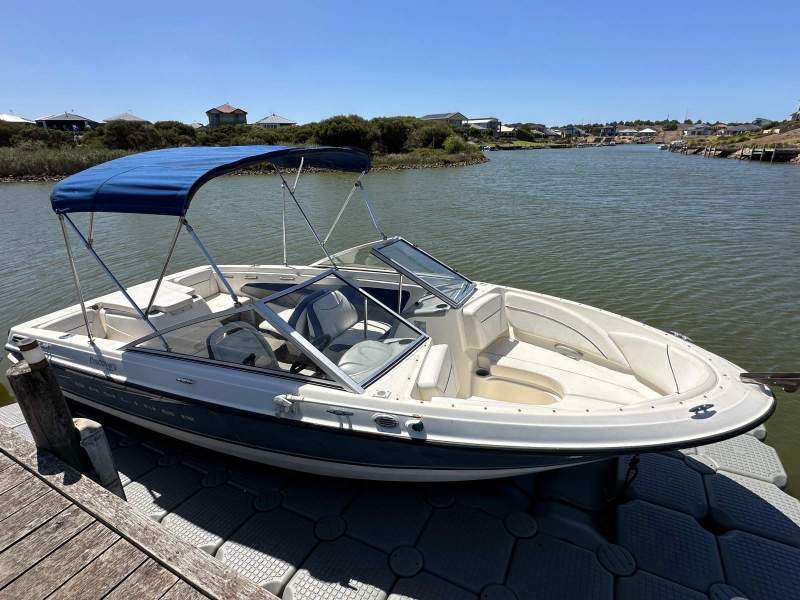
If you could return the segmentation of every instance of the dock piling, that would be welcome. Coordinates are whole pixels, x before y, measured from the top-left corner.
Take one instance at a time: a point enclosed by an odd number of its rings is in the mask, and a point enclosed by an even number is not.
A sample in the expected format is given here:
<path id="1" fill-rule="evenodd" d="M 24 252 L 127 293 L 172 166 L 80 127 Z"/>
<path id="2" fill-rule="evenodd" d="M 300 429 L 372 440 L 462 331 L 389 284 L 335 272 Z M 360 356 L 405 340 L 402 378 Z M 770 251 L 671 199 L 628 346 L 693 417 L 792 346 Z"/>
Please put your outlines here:
<path id="1" fill-rule="evenodd" d="M 37 448 L 48 450 L 78 470 L 86 470 L 88 463 L 86 456 L 80 444 L 80 436 L 75 428 L 69 408 L 44 353 L 36 340 L 24 339 L 17 344 L 25 359 L 9 367 L 6 374 Z"/>
<path id="2" fill-rule="evenodd" d="M 122 499 L 127 500 L 105 432 L 100 423 L 86 418 L 74 418 L 73 422 L 80 436 L 80 444 L 87 454 L 96 475 L 98 483 Z"/>

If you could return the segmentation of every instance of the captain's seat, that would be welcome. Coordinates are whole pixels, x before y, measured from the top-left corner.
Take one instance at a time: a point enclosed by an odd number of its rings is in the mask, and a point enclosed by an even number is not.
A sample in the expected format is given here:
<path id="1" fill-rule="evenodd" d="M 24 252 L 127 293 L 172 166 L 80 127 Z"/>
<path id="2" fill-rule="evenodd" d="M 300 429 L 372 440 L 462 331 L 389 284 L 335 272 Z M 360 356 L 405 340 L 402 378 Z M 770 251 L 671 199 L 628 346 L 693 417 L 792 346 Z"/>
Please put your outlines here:
<path id="1" fill-rule="evenodd" d="M 389 333 L 390 326 L 385 322 L 370 320 L 368 314 L 365 326 L 363 316 L 349 298 L 339 290 L 319 290 L 304 298 L 296 307 L 289 318 L 289 325 L 323 352 L 330 358 L 335 361 L 347 350 L 359 342 L 380 340 Z"/>

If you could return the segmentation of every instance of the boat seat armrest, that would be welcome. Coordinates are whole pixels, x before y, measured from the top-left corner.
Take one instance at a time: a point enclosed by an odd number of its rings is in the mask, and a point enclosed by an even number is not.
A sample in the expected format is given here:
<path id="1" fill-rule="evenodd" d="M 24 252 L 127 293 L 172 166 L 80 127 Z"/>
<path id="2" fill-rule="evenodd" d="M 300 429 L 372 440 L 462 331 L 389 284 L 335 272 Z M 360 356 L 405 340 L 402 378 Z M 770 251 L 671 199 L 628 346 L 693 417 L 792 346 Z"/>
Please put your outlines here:
<path id="1" fill-rule="evenodd" d="M 422 365 L 417 381 L 417 387 L 422 400 L 429 400 L 434 397 L 438 396 L 457 397 L 459 387 L 453 359 L 448 344 L 432 345 Z"/>

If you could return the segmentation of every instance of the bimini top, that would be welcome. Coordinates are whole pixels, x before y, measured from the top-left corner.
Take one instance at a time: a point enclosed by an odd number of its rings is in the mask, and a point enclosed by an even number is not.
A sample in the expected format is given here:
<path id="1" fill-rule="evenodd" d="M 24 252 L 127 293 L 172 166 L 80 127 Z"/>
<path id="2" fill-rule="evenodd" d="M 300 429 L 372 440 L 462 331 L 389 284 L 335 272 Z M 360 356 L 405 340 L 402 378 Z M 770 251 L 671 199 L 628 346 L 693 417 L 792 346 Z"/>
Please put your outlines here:
<path id="1" fill-rule="evenodd" d="M 51 194 L 51 206 L 56 213 L 82 212 L 113 212 L 184 216 L 195 192 L 210 179 L 257 163 L 268 162 L 278 167 L 298 167 L 302 157 L 304 166 L 329 169 L 360 172 L 370 170 L 369 155 L 359 149 L 332 147 L 296 148 L 277 146 L 256 145 L 248 146 L 171 148 L 134 154 L 100 164 L 64 179 L 55 186 Z"/>

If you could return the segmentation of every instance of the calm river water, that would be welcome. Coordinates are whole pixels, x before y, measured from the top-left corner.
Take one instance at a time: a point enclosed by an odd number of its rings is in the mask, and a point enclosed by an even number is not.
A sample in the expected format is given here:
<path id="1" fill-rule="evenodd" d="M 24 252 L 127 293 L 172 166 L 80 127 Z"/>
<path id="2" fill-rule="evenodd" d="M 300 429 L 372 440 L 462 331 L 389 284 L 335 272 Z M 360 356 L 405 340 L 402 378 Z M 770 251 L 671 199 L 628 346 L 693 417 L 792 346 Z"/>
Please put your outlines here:
<path id="1" fill-rule="evenodd" d="M 364 181 L 387 232 L 403 235 L 475 279 L 526 288 L 595 305 L 659 327 L 682 331 L 704 347 L 750 370 L 800 370 L 800 168 L 685 156 L 658 151 L 654 145 L 490 153 L 490 163 L 464 168 L 374 173 Z M 0 184 L 0 254 L 5 262 L 0 284 L 0 328 L 4 337 L 8 326 L 76 302 L 57 219 L 50 210 L 48 197 L 52 184 Z M 281 262 L 280 189 L 274 177 L 234 176 L 214 180 L 198 193 L 188 217 L 219 263 Z M 170 217 L 99 215 L 96 224 L 97 248 L 127 285 L 157 277 L 175 221 Z M 789 473 L 790 491 L 800 497 L 800 395 L 778 394 L 778 413 L 768 423 L 768 442 L 777 448 Z M 351 176 L 325 174 L 302 177 L 297 192 L 313 221 L 324 229 L 333 219 L 352 181 Z M 352 203 L 332 240 L 335 250 L 375 238 L 362 204 Z M 296 212 L 290 212 L 290 262 L 305 263 L 319 257 L 319 251 Z M 82 281 L 89 295 L 112 290 L 110 283 L 91 262 L 81 255 Z M 204 263 L 200 253 L 183 238 L 172 263 L 172 271 Z M 2 377 L 0 404 L 11 401 Z"/>

